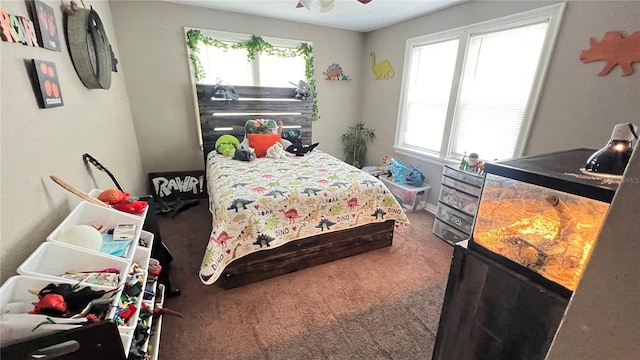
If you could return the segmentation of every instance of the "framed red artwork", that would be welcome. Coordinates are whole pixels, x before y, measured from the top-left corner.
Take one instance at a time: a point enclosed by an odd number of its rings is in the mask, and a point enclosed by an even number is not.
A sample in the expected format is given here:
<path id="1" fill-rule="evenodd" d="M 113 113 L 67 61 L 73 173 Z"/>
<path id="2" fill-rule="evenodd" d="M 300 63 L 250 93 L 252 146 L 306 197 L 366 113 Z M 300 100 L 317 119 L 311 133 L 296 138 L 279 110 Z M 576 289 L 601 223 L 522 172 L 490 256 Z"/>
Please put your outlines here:
<path id="1" fill-rule="evenodd" d="M 59 33 L 53 8 L 39 0 L 33 0 L 31 3 L 31 16 L 36 26 L 38 41 L 41 47 L 56 51 L 61 51 L 61 47 L 59 37 Z"/>
<path id="2" fill-rule="evenodd" d="M 64 105 L 58 76 L 55 63 L 41 60 L 32 59 L 40 91 L 41 107 L 46 108 L 59 107 Z"/>

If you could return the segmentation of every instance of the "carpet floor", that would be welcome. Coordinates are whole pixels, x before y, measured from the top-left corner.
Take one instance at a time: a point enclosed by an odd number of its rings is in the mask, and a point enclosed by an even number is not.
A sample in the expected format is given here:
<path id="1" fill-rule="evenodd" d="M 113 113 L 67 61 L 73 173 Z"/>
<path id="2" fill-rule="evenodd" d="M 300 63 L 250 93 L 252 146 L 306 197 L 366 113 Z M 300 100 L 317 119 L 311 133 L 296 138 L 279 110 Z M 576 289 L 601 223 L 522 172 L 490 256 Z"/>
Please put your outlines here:
<path id="1" fill-rule="evenodd" d="M 396 234 L 392 246 L 230 290 L 202 284 L 197 274 L 211 230 L 211 216 L 207 208 L 207 201 L 203 199 L 200 204 L 172 217 L 158 217 L 162 239 L 175 257 L 170 268 L 173 285 L 181 289 L 181 295 L 166 300 L 165 307 L 182 313 L 185 319 L 165 315 L 162 326 L 159 358 L 164 360 L 201 359 L 231 360 L 244 359 L 401 359 L 431 359 L 453 248 L 432 235 L 433 216 L 424 210 L 408 214 L 411 224 L 408 230 Z"/>

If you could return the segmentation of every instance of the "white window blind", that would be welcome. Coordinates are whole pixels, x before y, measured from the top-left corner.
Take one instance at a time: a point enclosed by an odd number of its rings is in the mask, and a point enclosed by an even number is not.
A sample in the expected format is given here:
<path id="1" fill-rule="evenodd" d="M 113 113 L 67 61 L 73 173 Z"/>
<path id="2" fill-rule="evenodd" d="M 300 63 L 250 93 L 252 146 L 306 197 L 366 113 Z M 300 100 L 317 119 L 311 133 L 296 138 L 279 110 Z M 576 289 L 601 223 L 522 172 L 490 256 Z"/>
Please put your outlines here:
<path id="1" fill-rule="evenodd" d="M 408 39 L 405 51 L 405 65 L 394 149 L 401 154 L 438 162 L 459 161 L 464 153 L 476 152 L 484 160 L 503 159 L 521 155 L 525 149 L 528 133 L 535 115 L 535 107 L 537 103 L 565 7 L 564 2 L 474 24 Z"/>
<path id="2" fill-rule="evenodd" d="M 483 35 L 474 35 L 470 37 L 466 60 L 462 73 L 461 88 L 453 121 L 451 136 L 452 140 L 449 157 L 459 157 L 465 152 L 476 152 L 486 159 L 502 159 L 512 157 L 518 140 L 523 119 L 536 73 L 548 26 L 547 22 Z"/>
<path id="3" fill-rule="evenodd" d="M 305 61 L 303 56 L 287 58 L 279 57 L 276 55 L 260 54 L 258 59 L 259 65 L 259 77 L 261 86 L 278 87 L 285 87 L 292 86 L 290 83 L 297 84 L 299 80 L 305 80 Z"/>
<path id="4" fill-rule="evenodd" d="M 292 87 L 300 80 L 305 80 L 305 61 L 303 56 L 292 57 L 288 58 L 265 53 L 257 54 L 255 59 L 251 61 L 248 60 L 246 48 L 236 49 L 230 48 L 234 43 L 233 39 L 224 41 L 228 45 L 228 49 L 221 48 L 200 43 L 198 56 L 205 73 L 205 77 L 201 83 L 214 85 L 220 82 L 231 85 L 252 86 L 283 87 Z M 291 47 L 297 47 L 293 43 Z"/>
<path id="5" fill-rule="evenodd" d="M 252 64 L 247 59 L 247 53 L 245 49 L 224 49 L 212 46 L 208 46 L 201 43 L 199 46 L 199 57 L 206 74 L 206 76 L 202 83 L 206 84 L 215 85 L 219 81 L 223 81 L 228 84 L 249 86 L 253 85 L 252 68 Z"/>
<path id="6" fill-rule="evenodd" d="M 456 63 L 459 39 L 432 44 L 418 46 L 413 49 L 407 104 L 407 116 L 409 120 L 404 130 L 404 140 L 406 145 L 420 147 L 430 151 L 439 152 L 441 147 L 454 71 Z"/>

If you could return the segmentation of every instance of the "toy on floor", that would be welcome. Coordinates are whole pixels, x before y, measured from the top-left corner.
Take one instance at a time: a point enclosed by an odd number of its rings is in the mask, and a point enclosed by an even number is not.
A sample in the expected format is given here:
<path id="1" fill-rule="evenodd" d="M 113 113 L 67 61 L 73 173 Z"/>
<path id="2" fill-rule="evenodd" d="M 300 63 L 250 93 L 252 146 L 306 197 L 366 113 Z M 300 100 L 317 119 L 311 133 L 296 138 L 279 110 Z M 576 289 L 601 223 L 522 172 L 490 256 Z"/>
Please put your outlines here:
<path id="1" fill-rule="evenodd" d="M 142 214 L 146 209 L 148 205 L 145 201 L 139 201 L 135 198 L 131 197 L 129 193 L 121 191 L 117 189 L 107 189 L 98 194 L 98 199 L 110 205 L 116 209 L 125 212 L 138 215 Z"/>
<path id="2" fill-rule="evenodd" d="M 159 196 L 153 198 L 156 199 L 156 214 L 165 214 L 172 213 L 171 217 L 175 217 L 178 213 L 190 208 L 199 204 L 199 199 L 183 200 L 179 197 L 174 201 L 167 203 Z"/>

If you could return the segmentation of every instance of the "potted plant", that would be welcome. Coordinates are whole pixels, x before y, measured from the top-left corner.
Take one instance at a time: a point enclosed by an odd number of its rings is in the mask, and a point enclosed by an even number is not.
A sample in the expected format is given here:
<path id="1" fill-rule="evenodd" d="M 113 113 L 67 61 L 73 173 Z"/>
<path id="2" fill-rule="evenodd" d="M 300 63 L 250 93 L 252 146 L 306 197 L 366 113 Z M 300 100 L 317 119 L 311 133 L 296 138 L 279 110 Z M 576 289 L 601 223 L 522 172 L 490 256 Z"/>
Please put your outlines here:
<path id="1" fill-rule="evenodd" d="M 345 133 L 340 137 L 343 145 L 343 153 L 345 157 L 345 162 L 346 162 L 358 168 L 361 168 L 366 156 L 367 150 L 367 144 L 376 139 L 375 129 L 366 128 L 364 122 L 361 121 L 348 128 Z"/>

